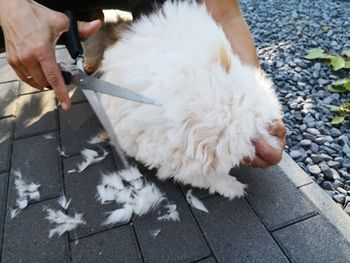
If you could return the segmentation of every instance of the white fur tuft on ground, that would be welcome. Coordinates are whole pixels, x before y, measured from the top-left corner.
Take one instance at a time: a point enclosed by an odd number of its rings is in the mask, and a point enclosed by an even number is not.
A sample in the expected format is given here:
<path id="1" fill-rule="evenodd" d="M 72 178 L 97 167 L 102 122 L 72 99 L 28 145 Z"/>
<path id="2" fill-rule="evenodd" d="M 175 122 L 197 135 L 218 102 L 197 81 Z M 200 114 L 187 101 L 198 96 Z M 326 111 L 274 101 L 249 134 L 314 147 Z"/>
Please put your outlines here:
<path id="1" fill-rule="evenodd" d="M 193 207 L 204 212 L 209 213 L 209 212 L 205 206 L 202 201 L 201 201 L 196 197 L 192 194 L 192 189 L 190 189 L 186 194 L 186 199 L 189 204 Z"/>
<path id="2" fill-rule="evenodd" d="M 72 173 L 76 172 L 80 173 L 90 166 L 90 165 L 100 162 L 105 159 L 105 158 L 109 153 L 103 149 L 103 152 L 101 156 L 99 156 L 98 152 L 90 149 L 85 149 L 81 151 L 81 155 L 83 156 L 84 160 L 80 163 L 78 164 L 76 169 L 72 169 L 68 171 L 68 173 Z"/>
<path id="3" fill-rule="evenodd" d="M 79 225 L 86 224 L 86 223 L 82 218 L 83 214 L 75 213 L 74 217 L 71 217 L 63 213 L 62 211 L 58 210 L 54 210 L 50 208 L 46 208 L 46 210 L 47 214 L 46 219 L 48 219 L 50 223 L 56 224 L 55 228 L 51 229 L 49 233 L 49 238 L 53 237 L 56 233 L 59 237 L 60 236 L 66 232 L 72 231 L 72 230 L 76 229 Z"/>
<path id="4" fill-rule="evenodd" d="M 59 205 L 65 210 L 67 210 L 70 204 L 72 199 L 70 198 L 68 201 L 65 196 L 66 195 L 62 195 L 58 200 Z"/>
<path id="5" fill-rule="evenodd" d="M 11 209 L 11 218 L 13 218 L 19 214 L 20 210 L 21 210 L 27 207 L 29 201 L 32 200 L 39 200 L 40 198 L 40 194 L 39 190 L 40 184 L 30 183 L 28 184 L 23 180 L 21 171 L 19 170 L 13 170 L 12 173 L 16 178 L 14 183 L 17 191 L 16 207 Z"/>
<path id="6" fill-rule="evenodd" d="M 177 206 L 174 204 L 169 204 L 164 207 L 167 208 L 167 212 L 164 214 L 158 217 L 158 220 L 161 221 L 180 221 L 179 214 L 177 210 Z"/>

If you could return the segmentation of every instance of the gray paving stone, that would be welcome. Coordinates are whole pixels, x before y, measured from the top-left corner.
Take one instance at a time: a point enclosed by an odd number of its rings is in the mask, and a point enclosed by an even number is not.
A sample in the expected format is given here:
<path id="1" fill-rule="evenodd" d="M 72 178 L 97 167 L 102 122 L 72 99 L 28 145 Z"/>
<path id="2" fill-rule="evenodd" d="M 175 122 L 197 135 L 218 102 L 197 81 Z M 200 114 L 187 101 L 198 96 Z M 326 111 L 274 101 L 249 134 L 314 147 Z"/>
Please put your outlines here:
<path id="1" fill-rule="evenodd" d="M 215 259 L 211 257 L 201 260 L 197 261 L 194 262 L 203 263 L 216 263 Z"/>
<path id="2" fill-rule="evenodd" d="M 79 240 L 79 242 L 76 246 L 73 241 L 72 246 L 72 262 L 77 262 L 92 263 L 101 262 L 106 263 L 111 262 L 125 262 L 129 263 L 138 262 L 142 262 L 132 228 L 132 227 L 128 225 L 93 235 Z"/>
<path id="3" fill-rule="evenodd" d="M 86 141 L 93 137 L 103 129 L 88 103 L 82 103 L 80 104 L 73 105 L 70 111 L 63 111 L 61 108 L 59 112 L 60 118 L 61 135 L 62 141 L 62 145 L 65 149 L 68 155 L 75 154 L 79 152 L 84 149 L 87 145 Z"/>
<path id="4" fill-rule="evenodd" d="M 256 212 L 267 228 L 271 231 L 281 227 L 311 216 L 317 213 L 316 209 L 314 207 L 293 184 L 279 167 L 275 166 L 265 170 L 248 168 L 233 169 L 230 173 L 235 176 L 243 183 L 248 184 L 247 197 Z"/>
<path id="5" fill-rule="evenodd" d="M 5 207 L 6 192 L 7 186 L 8 174 L 0 174 L 0 231 L 0 240 L 2 240 L 2 233 L 3 233 L 2 229 L 4 228 L 4 224 L 3 219 L 6 212 L 5 209 L 6 205 Z"/>
<path id="6" fill-rule="evenodd" d="M 26 137 L 37 134 L 48 132 L 57 131 L 57 120 L 56 103 L 55 96 L 53 91 L 48 91 L 44 92 L 37 93 L 21 96 L 17 99 L 16 104 L 16 112 L 17 117 L 16 120 L 15 138 Z"/>
<path id="7" fill-rule="evenodd" d="M 177 205 L 177 209 L 181 222 L 162 222 L 157 219 L 159 210 L 142 217 L 135 217 L 133 221 L 144 259 L 145 262 L 190 262 L 210 255 L 210 251 L 204 239 L 178 186 L 171 181 L 166 182 L 160 182 L 154 180 L 159 188 L 165 192 L 169 200 Z M 160 233 L 155 237 L 151 235 L 151 230 L 160 229 Z"/>
<path id="8" fill-rule="evenodd" d="M 9 162 L 11 145 L 12 141 L 13 125 L 13 118 L 7 118 L 5 119 L 1 119 L 0 122 L 0 173 L 9 170 Z"/>
<path id="9" fill-rule="evenodd" d="M 68 257 L 67 248 L 67 239 L 65 234 L 59 238 L 56 236 L 50 239 L 48 238 L 49 230 L 54 227 L 45 219 L 46 213 L 42 208 L 46 206 L 55 209 L 59 208 L 55 199 L 49 201 L 33 204 L 21 211 L 21 213 L 14 218 L 10 219 L 10 211 L 7 210 L 2 258 L 2 262 L 17 262 L 41 262 L 45 263 L 50 262 L 57 262 L 58 263 L 65 262 Z"/>
<path id="10" fill-rule="evenodd" d="M 26 83 L 21 81 L 19 90 L 19 94 L 22 95 L 33 93 L 36 93 L 41 92 L 41 91 L 30 86 Z"/>
<path id="11" fill-rule="evenodd" d="M 293 262 L 349 262 L 350 256 L 350 245 L 335 228 L 320 216 L 316 216 L 274 232 L 273 235 L 284 251 Z"/>
<path id="12" fill-rule="evenodd" d="M 0 58 L 0 70 L 1 82 L 7 82 L 9 81 L 18 80 L 18 78 L 15 72 L 9 65 L 7 62 L 7 60 L 4 56 L 4 58 Z"/>
<path id="13" fill-rule="evenodd" d="M 0 118 L 4 117 L 13 116 L 14 116 L 15 112 L 15 101 L 18 94 L 19 86 L 19 82 L 17 81 L 12 81 L 14 82 L 1 83 L 0 86 Z M 1 79 L 2 81 L 2 77 L 0 72 Z"/>
<path id="14" fill-rule="evenodd" d="M 198 210 L 193 209 L 205 236 L 211 247 L 215 256 L 219 262 L 289 262 L 286 258 L 267 230 L 266 230 L 245 199 L 239 199 L 230 201 L 218 196 L 203 200 L 209 212 L 208 214 Z"/>
<path id="15" fill-rule="evenodd" d="M 350 243 L 350 217 L 344 212 L 342 208 L 335 204 L 331 197 L 326 194 L 316 183 L 311 183 L 313 184 L 306 185 L 300 188 L 300 191 L 304 193 L 307 198 L 316 206 L 320 213 L 336 227 Z"/>
<path id="16" fill-rule="evenodd" d="M 60 165 L 60 161 L 57 149 L 58 145 L 58 139 L 47 139 L 42 135 L 28 138 L 15 141 L 13 146 L 12 163 L 11 169 L 18 169 L 22 172 L 23 180 L 29 183 L 32 182 L 41 184 L 40 191 L 41 199 L 45 199 L 49 197 L 57 196 L 62 193 L 62 187 Z M 15 205 L 17 194 L 14 184 L 15 176 L 10 175 L 9 193 L 8 204 L 11 207 Z"/>
<path id="17" fill-rule="evenodd" d="M 116 166 L 110 153 L 106 158 L 106 159 L 89 167 L 84 171 L 80 173 L 67 173 L 68 170 L 75 168 L 77 163 L 81 160 L 81 156 L 76 156 L 65 159 L 64 162 L 65 177 L 64 178 L 67 198 L 73 198 L 69 208 L 69 212 L 75 211 L 76 212 L 84 213 L 84 218 L 89 223 L 79 228 L 76 232 L 78 237 L 84 236 L 88 234 L 100 231 L 109 227 L 101 226 L 101 224 L 107 216 L 107 212 L 113 211 L 119 207 L 114 203 L 102 205 L 97 201 L 96 196 L 97 191 L 96 187 L 100 182 L 102 173 L 104 173 L 116 171 Z"/>

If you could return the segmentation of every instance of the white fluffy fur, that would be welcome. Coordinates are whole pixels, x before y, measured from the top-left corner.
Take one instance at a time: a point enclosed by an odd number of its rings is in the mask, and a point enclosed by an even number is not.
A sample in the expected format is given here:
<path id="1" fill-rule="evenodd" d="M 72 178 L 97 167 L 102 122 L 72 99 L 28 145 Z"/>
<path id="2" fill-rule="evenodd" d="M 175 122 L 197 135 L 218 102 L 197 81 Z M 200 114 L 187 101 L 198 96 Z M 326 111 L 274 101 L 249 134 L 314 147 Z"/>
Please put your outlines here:
<path id="1" fill-rule="evenodd" d="M 192 194 L 192 190 L 190 188 L 186 194 L 186 199 L 189 204 L 193 207 L 204 212 L 209 213 L 209 212 L 205 206 L 202 201 L 201 201 L 196 197 Z"/>
<path id="2" fill-rule="evenodd" d="M 237 165 L 245 157 L 254 157 L 255 149 L 251 142 L 255 138 L 262 137 L 274 146 L 278 146 L 277 140 L 268 134 L 266 128 L 272 121 L 281 117 L 280 106 L 270 81 L 265 78 L 259 70 L 242 64 L 236 55 L 232 53 L 230 45 L 221 27 L 216 24 L 203 5 L 195 3 L 172 3 L 170 1 L 164 4 L 163 10 L 149 16 L 145 16 L 131 25 L 131 29 L 122 33 L 121 40 L 105 51 L 105 58 L 102 63 L 103 79 L 160 101 L 163 107 L 146 105 L 101 94 L 100 98 L 123 148 L 127 154 L 146 164 L 149 168 L 158 167 L 158 177 L 162 179 L 172 177 L 178 181 L 198 187 L 207 188 L 212 192 L 217 192 L 229 198 L 239 197 L 243 195 L 245 186 L 228 174 L 230 168 Z M 229 62 L 222 61 L 222 54 Z"/>
<path id="3" fill-rule="evenodd" d="M 82 224 L 86 224 L 86 223 L 82 218 L 82 214 L 75 213 L 74 217 L 71 217 L 65 214 L 61 211 L 59 210 L 55 210 L 48 208 L 46 210 L 47 214 L 46 219 L 48 219 L 50 223 L 52 223 L 56 224 L 56 227 L 50 230 L 49 234 L 49 238 L 50 238 L 56 234 L 60 236 L 66 232 L 73 230 Z"/>
<path id="4" fill-rule="evenodd" d="M 176 204 L 169 204 L 164 207 L 167 208 L 167 212 L 164 214 L 158 217 L 158 220 L 161 221 L 180 221 L 179 213 L 178 213 Z"/>

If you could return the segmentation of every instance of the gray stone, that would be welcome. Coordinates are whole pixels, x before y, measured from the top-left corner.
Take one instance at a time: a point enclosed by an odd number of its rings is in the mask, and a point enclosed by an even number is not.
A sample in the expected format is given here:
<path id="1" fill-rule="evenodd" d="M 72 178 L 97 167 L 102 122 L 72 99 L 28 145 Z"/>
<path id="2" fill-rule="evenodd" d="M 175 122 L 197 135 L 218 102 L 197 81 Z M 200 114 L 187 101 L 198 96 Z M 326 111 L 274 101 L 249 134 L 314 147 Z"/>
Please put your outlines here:
<path id="1" fill-rule="evenodd" d="M 0 84 L 0 118 L 3 117 L 15 116 L 15 104 L 16 98 L 18 94 L 19 82 L 17 81 L 13 81 L 15 82 L 1 83 Z M 2 79 L 2 75 L 0 75 L 1 77 Z"/>
<path id="2" fill-rule="evenodd" d="M 318 129 L 314 128 L 308 128 L 307 131 L 309 133 L 315 136 L 321 135 L 320 134 L 320 133 Z"/>
<path id="3" fill-rule="evenodd" d="M 319 147 L 316 143 L 312 143 L 311 146 L 311 148 L 310 148 L 313 153 L 318 153 L 319 151 Z"/>
<path id="4" fill-rule="evenodd" d="M 345 202 L 346 197 L 342 194 L 337 194 L 333 196 L 333 199 L 337 202 L 343 205 Z"/>
<path id="5" fill-rule="evenodd" d="M 316 216 L 277 231 L 273 233 L 273 235 L 282 248 L 286 253 L 289 259 L 293 262 L 347 262 L 350 257 L 350 245 L 342 235 L 326 220 L 319 216 Z M 330 249 L 328 244 L 338 244 Z"/>
<path id="6" fill-rule="evenodd" d="M 311 143 L 313 143 L 309 140 L 305 139 L 301 141 L 300 140 L 300 145 L 305 146 L 303 147 L 307 147 L 311 146 Z"/>
<path id="7" fill-rule="evenodd" d="M 303 132 L 303 138 L 306 139 L 313 141 L 316 139 L 316 136 L 313 135 L 305 132 Z"/>
<path id="8" fill-rule="evenodd" d="M 1 119 L 0 122 L 0 173 L 10 170 L 9 169 L 10 152 L 12 140 L 13 120 L 12 118 L 7 118 L 5 119 Z"/>
<path id="9" fill-rule="evenodd" d="M 331 168 L 332 169 L 327 169 L 324 171 L 323 172 L 325 179 L 330 180 L 338 180 L 340 177 L 338 173 L 335 169 Z"/>
<path id="10" fill-rule="evenodd" d="M 141 263 L 142 261 L 141 257 L 133 231 L 132 226 L 124 226 L 118 228 L 107 231 L 81 239 L 76 245 L 72 242 L 72 262 L 84 262 L 88 263 L 101 262 L 128 262 L 132 263 L 139 262 Z"/>
<path id="11" fill-rule="evenodd" d="M 347 144 L 346 144 L 342 147 L 342 151 L 346 154 L 348 155 L 350 152 L 350 146 Z"/>
<path id="12" fill-rule="evenodd" d="M 296 159 L 302 156 L 303 155 L 301 151 L 299 150 L 293 150 L 291 151 L 290 152 L 290 156 L 294 159 Z"/>
<path id="13" fill-rule="evenodd" d="M 241 199 L 229 201 L 220 197 L 212 197 L 203 201 L 211 214 L 204 213 L 198 210 L 194 210 L 195 215 L 201 227 L 206 238 L 219 262 L 238 262 L 248 260 L 254 262 L 289 262 L 283 254 L 268 232 L 261 223 L 259 219 L 255 214 L 245 199 Z M 231 234 L 234 233 L 234 238 Z M 229 213 L 226 211 L 232 211 Z"/>
<path id="14" fill-rule="evenodd" d="M 332 183 L 328 181 L 324 181 L 322 184 L 322 188 L 326 190 L 332 191 L 335 190 L 335 189 Z"/>
<path id="15" fill-rule="evenodd" d="M 341 136 L 342 134 L 340 130 L 336 128 L 332 128 L 331 127 L 330 132 L 333 138 L 335 138 Z"/>
<path id="16" fill-rule="evenodd" d="M 44 133 L 48 133 L 57 130 L 57 122 L 56 101 L 55 96 L 53 91 L 37 93 L 21 96 L 17 99 L 16 106 L 16 115 L 17 115 L 15 127 L 15 138 L 26 137 L 38 134 Z"/>
<path id="17" fill-rule="evenodd" d="M 314 175 L 316 175 L 321 173 L 321 170 L 318 165 L 310 165 L 312 166 L 308 166 L 308 168 L 307 168 L 310 173 Z"/>
<path id="18" fill-rule="evenodd" d="M 328 166 L 331 168 L 339 169 L 338 168 L 340 167 L 340 163 L 335 161 L 330 160 L 330 161 L 327 162 Z"/>
<path id="19" fill-rule="evenodd" d="M 320 145 L 324 144 L 326 141 L 325 137 L 319 137 L 315 139 L 315 142 Z"/>
<path id="20" fill-rule="evenodd" d="M 318 163 L 323 161 L 324 159 L 321 155 L 315 154 L 311 154 L 311 158 L 314 163 Z"/>
<path id="21" fill-rule="evenodd" d="M 343 167 L 346 168 L 350 168 L 350 159 L 344 159 L 343 163 L 342 164 Z"/>
<path id="22" fill-rule="evenodd" d="M 344 184 L 340 181 L 338 180 L 334 180 L 333 184 L 335 188 L 341 187 L 342 189 L 344 186 Z"/>
<path id="23" fill-rule="evenodd" d="M 49 230 L 53 228 L 53 226 L 46 218 L 46 213 L 43 209 L 43 207 L 49 207 L 54 209 L 58 209 L 58 205 L 56 200 L 51 200 L 40 203 L 34 204 L 21 211 L 19 215 L 12 219 L 10 219 L 10 210 L 7 210 L 2 258 L 2 262 L 49 262 L 63 262 L 68 256 L 66 236 L 50 238 L 48 238 Z"/>
<path id="24" fill-rule="evenodd" d="M 345 195 L 346 196 L 347 195 L 347 191 L 344 189 L 340 187 L 337 187 L 336 190 L 341 194 Z"/>
<path id="25" fill-rule="evenodd" d="M 289 180 L 289 179 L 283 176 L 283 171 L 278 167 L 272 167 L 265 170 L 244 168 L 231 170 L 231 174 L 237 177 L 242 182 L 249 185 L 247 192 L 247 197 L 256 212 L 264 224 L 270 231 L 275 229 L 310 216 L 315 213 L 314 207 L 306 200 Z M 279 213 L 275 214 L 277 210 Z"/>

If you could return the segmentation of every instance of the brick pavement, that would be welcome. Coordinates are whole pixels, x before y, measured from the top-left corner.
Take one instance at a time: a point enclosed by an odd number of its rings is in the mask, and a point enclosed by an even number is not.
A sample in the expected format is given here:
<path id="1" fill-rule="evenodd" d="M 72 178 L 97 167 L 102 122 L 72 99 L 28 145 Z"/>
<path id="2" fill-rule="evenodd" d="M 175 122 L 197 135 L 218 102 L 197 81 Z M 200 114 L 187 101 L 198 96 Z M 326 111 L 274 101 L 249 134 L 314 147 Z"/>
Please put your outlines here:
<path id="1" fill-rule="evenodd" d="M 0 219 L 1 256 L 2 262 L 350 262 L 350 243 L 326 217 L 302 194 L 315 184 L 310 180 L 290 180 L 279 166 L 265 170 L 242 168 L 235 168 L 230 172 L 249 185 L 247 198 L 229 201 L 217 195 L 210 195 L 206 191 L 195 189 L 194 194 L 202 199 L 209 211 L 209 215 L 192 208 L 187 204 L 184 195 L 189 187 L 177 185 L 170 181 L 160 182 L 154 178 L 154 171 L 142 170 L 165 192 L 169 199 L 177 204 L 181 222 L 159 222 L 154 212 L 142 217 L 133 218 L 132 222 L 111 227 L 101 226 L 106 212 L 116 208 L 114 204 L 101 206 L 95 199 L 96 188 L 102 172 L 118 170 L 119 164 L 110 156 L 79 174 L 66 173 L 80 160 L 79 152 L 87 145 L 86 140 L 97 134 L 101 129 L 99 122 L 81 93 L 74 94 L 72 111 L 64 112 L 58 108 L 52 91 L 39 92 L 18 81 L 4 59 L 0 57 Z M 45 218 L 43 207 L 49 206 L 54 208 L 58 206 L 56 200 L 63 192 L 73 200 L 67 214 L 82 212 L 87 223 L 76 230 L 59 238 L 48 238 L 48 232 L 52 227 Z M 41 199 L 32 203 L 14 219 L 9 219 L 10 208 L 14 206 L 16 195 L 11 169 L 20 169 L 27 180 L 41 184 Z M 65 61 L 68 56 L 61 48 L 58 52 L 58 58 Z M 64 148 L 69 157 L 61 157 L 56 148 Z M 156 229 L 162 230 L 155 239 L 149 232 Z"/>

